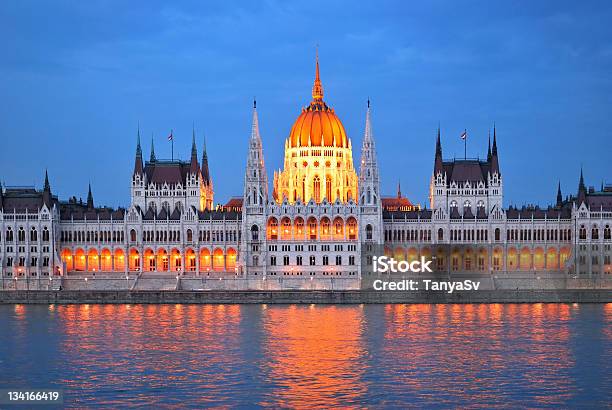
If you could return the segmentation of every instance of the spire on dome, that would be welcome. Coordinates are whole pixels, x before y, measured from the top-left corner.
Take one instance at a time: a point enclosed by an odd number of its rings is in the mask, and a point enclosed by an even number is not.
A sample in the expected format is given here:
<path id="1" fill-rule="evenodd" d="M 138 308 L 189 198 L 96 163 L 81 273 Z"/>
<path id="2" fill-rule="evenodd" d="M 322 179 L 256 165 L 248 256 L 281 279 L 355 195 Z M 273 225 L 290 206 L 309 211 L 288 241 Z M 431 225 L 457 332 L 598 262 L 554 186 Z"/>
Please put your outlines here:
<path id="1" fill-rule="evenodd" d="M 313 87 L 312 92 L 313 101 L 320 102 L 323 100 L 323 89 L 320 78 L 319 62 L 318 53 L 318 49 L 317 47 L 316 58 L 316 65 L 315 78 Z"/>

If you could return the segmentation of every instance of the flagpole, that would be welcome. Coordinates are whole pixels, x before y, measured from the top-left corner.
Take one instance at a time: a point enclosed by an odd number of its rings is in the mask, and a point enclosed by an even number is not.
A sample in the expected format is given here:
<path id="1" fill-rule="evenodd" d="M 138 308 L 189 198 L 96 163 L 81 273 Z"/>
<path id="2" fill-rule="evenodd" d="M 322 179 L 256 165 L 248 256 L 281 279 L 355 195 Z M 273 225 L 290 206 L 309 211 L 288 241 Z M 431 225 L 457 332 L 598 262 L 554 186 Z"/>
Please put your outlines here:
<path id="1" fill-rule="evenodd" d="M 464 142 L 464 159 L 467 160 L 467 131 L 468 130 L 464 129 L 464 137 L 465 135 Z"/>

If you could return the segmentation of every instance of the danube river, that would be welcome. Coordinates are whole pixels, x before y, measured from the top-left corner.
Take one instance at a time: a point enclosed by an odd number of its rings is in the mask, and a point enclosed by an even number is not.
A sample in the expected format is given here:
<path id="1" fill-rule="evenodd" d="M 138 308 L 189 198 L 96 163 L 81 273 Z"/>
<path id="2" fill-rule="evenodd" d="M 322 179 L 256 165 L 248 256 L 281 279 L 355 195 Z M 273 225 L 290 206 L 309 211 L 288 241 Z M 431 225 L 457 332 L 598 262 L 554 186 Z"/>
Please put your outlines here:
<path id="1" fill-rule="evenodd" d="M 202 305 L 0 305 L 0 388 L 62 388 L 66 407 L 82 408 L 97 405 L 115 408 L 130 406 L 155 407 L 334 407 L 343 406 L 394 407 L 493 407 L 608 407 L 612 402 L 612 304 L 526 304 L 512 305 Z"/>

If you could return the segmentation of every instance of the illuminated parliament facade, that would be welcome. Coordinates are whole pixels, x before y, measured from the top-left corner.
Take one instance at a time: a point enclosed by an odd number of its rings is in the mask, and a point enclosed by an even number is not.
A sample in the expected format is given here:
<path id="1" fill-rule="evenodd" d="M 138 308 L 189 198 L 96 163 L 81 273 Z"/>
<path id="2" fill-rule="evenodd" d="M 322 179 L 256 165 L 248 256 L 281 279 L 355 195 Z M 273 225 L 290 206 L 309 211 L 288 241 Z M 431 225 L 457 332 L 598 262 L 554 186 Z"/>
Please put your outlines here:
<path id="1" fill-rule="evenodd" d="M 0 191 L 0 265 L 2 277 L 33 277 L 82 275 L 117 276 L 168 274 L 172 275 L 261 279 L 288 278 L 311 280 L 317 278 L 361 278 L 366 250 L 379 249 L 399 260 L 432 259 L 435 270 L 443 272 L 557 272 L 594 275 L 611 273 L 612 187 L 587 188 L 581 173 L 576 194 L 563 198 L 559 189 L 555 204 L 547 207 L 503 207 L 504 180 L 500 165 L 496 129 L 485 159 L 444 159 L 440 134 L 438 129 L 429 194 L 429 206 L 420 208 L 401 195 L 382 197 L 380 190 L 380 177 L 369 102 L 358 168 L 354 168 L 352 143 L 334 109 L 326 104 L 317 61 L 311 103 L 302 109 L 285 142 L 284 168 L 274 172 L 271 191 L 265 166 L 263 140 L 259 132 L 257 110 L 254 103 L 242 197 L 232 199 L 223 206 L 214 206 L 214 189 L 205 146 L 200 158 L 194 134 L 190 158 L 186 161 L 157 159 L 152 145 L 149 160 L 145 161 L 138 135 L 131 185 L 131 206 L 117 209 L 95 206 L 91 189 L 85 202 L 73 197 L 63 202 L 54 195 L 47 174 L 42 189 L 4 186 Z"/>

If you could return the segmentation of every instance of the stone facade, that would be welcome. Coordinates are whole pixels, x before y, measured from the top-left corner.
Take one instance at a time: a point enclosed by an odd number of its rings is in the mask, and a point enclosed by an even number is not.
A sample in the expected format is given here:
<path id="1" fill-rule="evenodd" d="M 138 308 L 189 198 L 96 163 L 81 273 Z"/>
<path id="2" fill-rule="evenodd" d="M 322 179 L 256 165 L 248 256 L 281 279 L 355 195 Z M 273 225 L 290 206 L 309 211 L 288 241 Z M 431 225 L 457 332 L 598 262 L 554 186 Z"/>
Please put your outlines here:
<path id="1" fill-rule="evenodd" d="M 577 195 L 563 198 L 559 189 L 555 204 L 548 207 L 503 207 L 503 181 L 496 129 L 485 159 L 443 160 L 440 131 L 437 136 L 428 208 L 414 206 L 398 192 L 398 198 L 383 198 L 380 191 L 380 177 L 369 102 L 358 174 L 353 168 L 350 139 L 338 127 L 339 120 L 324 102 L 318 71 L 311 106 L 299 116 L 302 122 L 330 118 L 330 127 L 311 125 L 305 137 L 303 125 L 296 135 L 294 126 L 286 144 L 285 169 L 278 173 L 270 196 L 256 106 L 249 140 L 242 198 L 233 198 L 224 206 L 213 207 L 213 184 L 205 149 L 199 161 L 194 134 L 190 160 L 157 160 L 152 146 L 150 161 L 144 161 L 138 132 L 129 208 L 95 207 L 91 188 L 86 203 L 73 197 L 63 202 L 53 195 L 47 174 L 42 190 L 19 187 L 0 188 L 0 267 L 2 278 L 72 276 L 125 279 L 130 284 L 134 276 L 159 276 L 159 281 L 173 283 L 173 277 L 234 278 L 248 282 L 269 280 L 276 284 L 289 283 L 295 288 L 319 288 L 334 279 L 354 287 L 363 276 L 362 267 L 369 263 L 367 252 L 378 248 L 400 260 L 432 259 L 437 272 L 473 272 L 485 275 L 551 273 L 600 275 L 612 273 L 612 187 L 587 188 L 581 172 Z M 303 150 L 305 156 L 295 160 Z"/>

